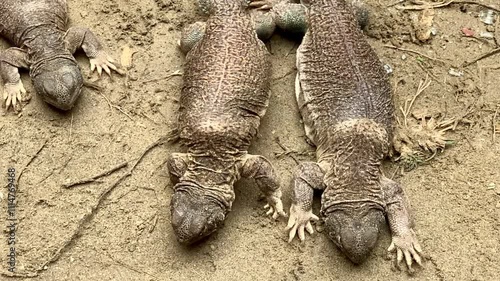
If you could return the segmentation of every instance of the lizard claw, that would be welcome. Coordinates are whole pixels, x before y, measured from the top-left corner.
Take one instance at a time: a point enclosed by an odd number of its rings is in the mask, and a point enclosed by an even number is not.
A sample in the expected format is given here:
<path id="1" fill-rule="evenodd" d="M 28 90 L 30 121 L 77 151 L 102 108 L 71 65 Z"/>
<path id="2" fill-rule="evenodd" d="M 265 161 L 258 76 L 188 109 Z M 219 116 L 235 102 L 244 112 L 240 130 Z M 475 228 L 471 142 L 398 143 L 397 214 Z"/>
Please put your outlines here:
<path id="1" fill-rule="evenodd" d="M 16 105 L 22 101 L 23 100 L 21 94 L 26 94 L 26 91 L 23 85 L 21 80 L 20 80 L 16 83 L 6 83 L 4 86 L 3 98 L 5 105 L 7 111 L 12 104 L 13 109 L 16 110 Z"/>
<path id="2" fill-rule="evenodd" d="M 280 194 L 273 194 L 266 197 L 268 203 L 263 207 L 267 210 L 266 215 L 272 215 L 272 218 L 275 220 L 281 216 L 286 218 L 286 213 L 284 212 L 283 205 L 281 199 L 281 192 L 278 193 Z"/>
<path id="3" fill-rule="evenodd" d="M 290 243 L 294 238 L 297 234 L 301 241 L 305 241 L 305 234 L 304 229 L 310 234 L 314 233 L 313 225 L 312 227 L 311 221 L 317 221 L 320 219 L 312 213 L 312 210 L 306 211 L 302 210 L 298 205 L 292 204 L 290 211 L 290 215 L 288 223 L 286 229 L 284 230 L 289 231 L 289 238 L 288 242 Z"/>
<path id="4" fill-rule="evenodd" d="M 422 249 L 419 243 L 413 230 L 410 230 L 409 232 L 402 235 L 394 235 L 391 243 L 388 249 L 389 252 L 393 252 L 396 251 L 396 264 L 399 269 L 401 268 L 400 265 L 404 258 L 409 271 L 411 272 L 414 270 L 412 269 L 413 259 L 418 265 L 422 266 L 422 260 L 421 256 L 422 252 Z"/>
<path id="5" fill-rule="evenodd" d="M 100 77 L 103 69 L 110 77 L 111 75 L 111 70 L 113 70 L 120 74 L 123 74 L 123 72 L 117 68 L 115 60 L 111 57 L 105 52 L 101 51 L 94 58 L 90 58 L 90 68 L 92 73 L 97 67 L 97 71 Z"/>

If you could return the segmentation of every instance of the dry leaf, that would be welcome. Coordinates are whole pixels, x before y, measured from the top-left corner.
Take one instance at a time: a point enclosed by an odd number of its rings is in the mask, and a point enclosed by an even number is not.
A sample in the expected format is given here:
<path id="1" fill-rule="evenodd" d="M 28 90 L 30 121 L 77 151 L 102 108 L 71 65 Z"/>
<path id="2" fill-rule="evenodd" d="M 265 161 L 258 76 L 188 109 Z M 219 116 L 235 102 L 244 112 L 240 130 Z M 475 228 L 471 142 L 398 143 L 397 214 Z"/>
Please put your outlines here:
<path id="1" fill-rule="evenodd" d="M 432 25 L 435 14 L 434 9 L 430 8 L 428 8 L 422 11 L 417 24 L 416 25 L 416 36 L 418 40 L 422 41 L 426 41 L 430 39 L 432 30 Z"/>

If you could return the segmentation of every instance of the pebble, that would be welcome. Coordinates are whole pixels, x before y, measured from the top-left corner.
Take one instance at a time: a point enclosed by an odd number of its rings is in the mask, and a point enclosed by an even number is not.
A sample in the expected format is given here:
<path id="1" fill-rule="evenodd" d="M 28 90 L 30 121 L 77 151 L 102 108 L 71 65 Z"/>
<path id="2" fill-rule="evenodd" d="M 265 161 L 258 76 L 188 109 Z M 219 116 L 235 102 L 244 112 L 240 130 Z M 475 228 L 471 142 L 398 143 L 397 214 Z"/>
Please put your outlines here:
<path id="1" fill-rule="evenodd" d="M 489 183 L 487 187 L 488 191 L 489 190 L 495 189 L 496 185 L 495 183 Z"/>
<path id="2" fill-rule="evenodd" d="M 479 14 L 479 19 L 484 23 L 488 25 L 492 25 L 494 23 L 495 19 L 495 14 L 493 10 L 489 9 L 487 10 L 482 10 Z"/>
<path id="3" fill-rule="evenodd" d="M 456 77 L 460 77 L 463 76 L 464 73 L 462 73 L 464 72 L 453 68 L 450 68 L 448 72 L 451 75 Z"/>
<path id="4" fill-rule="evenodd" d="M 492 39 L 494 38 L 494 34 L 490 32 L 481 32 L 480 35 L 480 37 L 488 39 Z"/>
<path id="5" fill-rule="evenodd" d="M 384 68 L 387 73 L 388 74 L 389 74 L 393 73 L 393 69 L 392 66 L 391 66 L 388 64 L 384 64 Z"/>

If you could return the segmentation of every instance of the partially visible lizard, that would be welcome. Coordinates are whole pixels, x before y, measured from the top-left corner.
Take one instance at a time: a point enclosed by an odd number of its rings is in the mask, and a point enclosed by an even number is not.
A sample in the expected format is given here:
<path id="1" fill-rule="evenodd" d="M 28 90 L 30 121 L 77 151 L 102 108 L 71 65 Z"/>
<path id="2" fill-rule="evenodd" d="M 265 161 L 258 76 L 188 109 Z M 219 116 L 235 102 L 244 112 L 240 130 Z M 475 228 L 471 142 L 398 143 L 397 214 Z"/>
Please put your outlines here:
<path id="1" fill-rule="evenodd" d="M 82 48 L 90 60 L 91 71 L 97 70 L 100 76 L 102 69 L 110 75 L 110 69 L 117 71 L 114 60 L 105 52 L 102 45 L 94 34 L 86 28 L 74 27 L 67 29 L 68 21 L 67 0 L 1 0 L 0 5 L 0 34 L 16 46 L 0 52 L 0 75 L 3 81 L 3 98 L 7 110 L 12 105 L 14 109 L 19 102 L 23 99 L 22 94 L 26 94 L 18 69 L 23 68 L 28 69 L 34 85 L 35 91 L 48 103 L 62 110 L 68 110 L 72 108 L 80 94 L 83 83 L 81 72 L 73 55 L 77 49 Z"/>
<path id="2" fill-rule="evenodd" d="M 272 4 L 277 3 L 282 0 L 269 0 L 269 2 L 263 1 L 259 1 L 255 2 L 247 1 L 248 11 L 254 30 L 259 38 L 264 41 L 270 38 L 274 34 L 276 26 L 271 14 L 268 11 Z M 203 35 L 205 31 L 205 22 L 196 22 L 185 27 L 182 33 L 182 38 L 177 42 L 182 52 L 187 53 L 199 40 Z M 201 13 L 208 16 L 210 15 L 211 0 L 198 0 L 199 5 L 198 6 Z M 239 1 L 241 0 L 234 0 Z"/>
<path id="3" fill-rule="evenodd" d="M 210 15 L 206 23 L 195 23 L 184 30 L 180 43 L 183 51 L 187 52 L 182 89 L 179 104 L 178 128 L 181 142 L 187 149 L 187 153 L 173 153 L 167 162 L 171 180 L 174 185 L 174 192 L 171 202 L 171 223 L 179 243 L 190 244 L 198 241 L 216 231 L 224 221 L 235 199 L 234 184 L 242 177 L 253 178 L 267 200 L 268 213 L 275 218 L 284 215 L 278 178 L 271 163 L 264 156 L 247 154 L 252 139 L 256 136 L 260 122 L 266 111 L 270 96 L 270 56 L 263 42 L 258 39 L 250 12 L 245 0 L 200 0 L 199 5 Z"/>
<path id="4" fill-rule="evenodd" d="M 397 252 L 398 266 L 404 258 L 410 270 L 414 260 L 421 265 L 421 248 L 414 231 L 408 202 L 400 184 L 384 176 L 381 167 L 382 162 L 388 154 L 394 134 L 394 108 L 391 88 L 385 71 L 376 54 L 363 36 L 350 5 L 344 0 L 310 0 L 297 4 L 282 2 L 273 7 L 271 11 L 278 26 L 285 30 L 307 30 L 297 53 L 296 97 L 307 137 L 317 146 L 317 162 L 302 162 L 295 172 L 292 201 L 288 226 L 290 243 L 297 233 L 301 241 L 305 239 L 305 231 L 313 233 L 311 222 L 319 219 L 312 211 L 313 189 L 323 190 L 321 202 L 321 214 L 325 222 L 326 231 L 331 239 L 351 261 L 357 264 L 363 262 L 370 254 L 378 239 L 380 227 L 386 216 L 392 233 L 392 242 L 388 250 Z"/>

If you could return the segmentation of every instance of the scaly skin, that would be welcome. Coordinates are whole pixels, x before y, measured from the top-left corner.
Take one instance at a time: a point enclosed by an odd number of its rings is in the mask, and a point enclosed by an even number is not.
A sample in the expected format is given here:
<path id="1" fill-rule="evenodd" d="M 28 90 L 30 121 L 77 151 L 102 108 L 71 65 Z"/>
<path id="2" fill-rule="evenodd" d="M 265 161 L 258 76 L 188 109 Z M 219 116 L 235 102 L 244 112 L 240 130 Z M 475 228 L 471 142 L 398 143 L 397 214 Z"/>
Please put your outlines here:
<path id="1" fill-rule="evenodd" d="M 3 96 L 7 110 L 11 104 L 15 108 L 22 98 L 21 94 L 26 93 L 20 79 L 18 68 L 25 68 L 30 70 L 30 76 L 33 81 L 36 92 L 48 103 L 62 110 L 68 110 L 72 108 L 80 94 L 84 79 L 72 54 L 81 47 L 89 58 L 92 72 L 96 67 L 100 76 L 103 69 L 110 75 L 110 69 L 117 70 L 112 58 L 107 55 L 99 41 L 88 29 L 76 27 L 67 29 L 68 15 L 66 0 L 1 0 L 0 5 L 0 35 L 6 38 L 16 46 L 0 52 L 0 76 L 2 77 L 4 89 Z"/>
<path id="2" fill-rule="evenodd" d="M 258 186 L 266 196 L 270 209 L 268 213 L 275 218 L 284 213 L 281 201 L 281 191 L 272 166 L 268 160 L 261 156 L 249 155 L 247 151 L 251 141 L 257 133 L 261 117 L 265 114 L 270 94 L 269 87 L 270 67 L 269 54 L 264 45 L 257 37 L 250 14 L 241 0 L 206 0 L 199 3 L 211 13 L 202 35 L 184 33 L 181 46 L 191 45 L 186 58 L 183 86 L 180 99 L 180 109 L 178 121 L 181 143 L 187 147 L 187 153 L 175 153 L 169 158 L 168 165 L 171 180 L 175 185 L 171 204 L 172 226 L 180 243 L 189 244 L 199 241 L 219 228 L 229 211 L 235 198 L 234 183 L 242 177 L 254 178 Z M 187 45 L 184 40 L 191 41 Z"/>
<path id="3" fill-rule="evenodd" d="M 292 204 L 288 226 L 291 242 L 297 233 L 301 240 L 305 239 L 304 230 L 313 233 L 311 222 L 319 219 L 312 212 L 313 189 L 322 189 L 321 214 L 324 218 L 326 231 L 331 239 L 353 263 L 361 263 L 367 258 L 376 244 L 381 226 L 386 215 L 392 232 L 392 243 L 388 250 L 396 250 L 398 266 L 404 257 L 410 270 L 413 260 L 421 264 L 421 248 L 414 232 L 408 204 L 400 185 L 384 176 L 381 169 L 381 163 L 388 154 L 394 132 L 394 108 L 391 89 L 386 73 L 377 56 L 363 36 L 350 5 L 343 0 L 309 0 L 307 5 L 281 3 L 273 8 L 274 17 L 280 28 L 297 30 L 302 22 L 307 23 L 307 31 L 297 52 L 297 67 L 296 90 L 298 106 L 303 119 L 307 136 L 317 147 L 317 163 L 308 162 L 301 164 L 295 174 Z"/>

